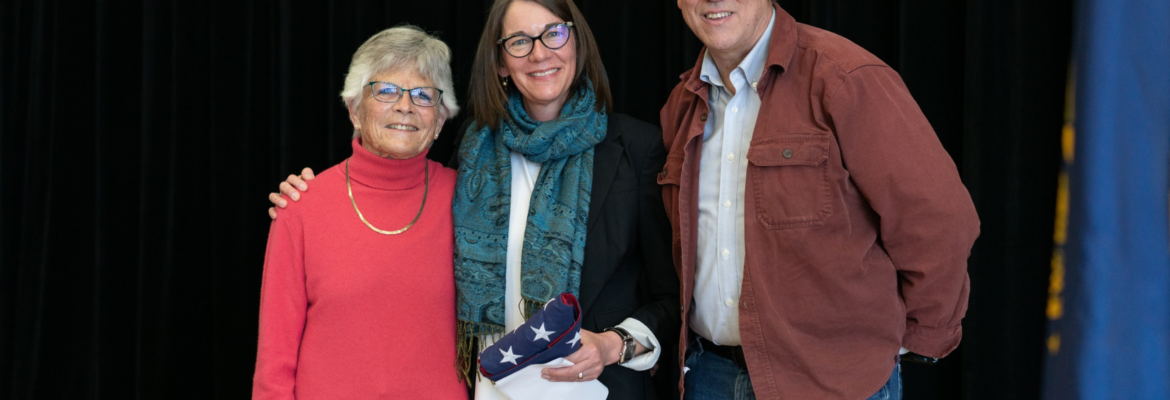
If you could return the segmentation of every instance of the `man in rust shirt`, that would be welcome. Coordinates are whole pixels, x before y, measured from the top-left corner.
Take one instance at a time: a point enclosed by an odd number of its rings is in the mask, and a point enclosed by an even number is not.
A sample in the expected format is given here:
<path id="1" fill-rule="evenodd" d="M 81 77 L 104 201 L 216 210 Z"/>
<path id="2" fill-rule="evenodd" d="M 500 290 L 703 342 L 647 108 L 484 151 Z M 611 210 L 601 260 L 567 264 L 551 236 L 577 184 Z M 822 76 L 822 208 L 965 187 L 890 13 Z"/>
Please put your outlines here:
<path id="1" fill-rule="evenodd" d="M 660 178 L 674 234 L 674 259 L 682 284 L 684 329 L 679 354 L 685 361 L 683 384 L 686 398 L 840 399 L 901 398 L 898 354 L 906 351 L 941 359 L 959 345 L 969 286 L 965 263 L 980 226 L 973 205 L 953 163 L 896 72 L 868 52 L 836 34 L 798 23 L 770 0 L 678 0 L 684 19 L 706 47 L 695 67 L 684 73 L 661 112 L 664 140 L 670 154 Z"/>

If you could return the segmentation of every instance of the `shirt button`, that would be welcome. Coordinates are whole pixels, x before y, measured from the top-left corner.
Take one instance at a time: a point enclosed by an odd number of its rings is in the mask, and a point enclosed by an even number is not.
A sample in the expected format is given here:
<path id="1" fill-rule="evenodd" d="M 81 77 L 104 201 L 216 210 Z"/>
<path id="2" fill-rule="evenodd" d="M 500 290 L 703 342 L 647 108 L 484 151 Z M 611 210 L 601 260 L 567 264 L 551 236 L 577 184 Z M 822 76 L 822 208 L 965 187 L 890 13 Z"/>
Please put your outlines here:
<path id="1" fill-rule="evenodd" d="M 735 157 L 733 153 L 729 153 L 727 157 L 728 160 L 734 160 Z"/>
<path id="2" fill-rule="evenodd" d="M 707 119 L 707 115 L 708 114 L 704 113 L 700 115 L 700 121 L 701 121 L 705 122 Z"/>
<path id="3" fill-rule="evenodd" d="M 733 113 L 737 113 L 738 112 L 738 108 L 736 107 L 732 107 L 730 111 Z"/>
<path id="4" fill-rule="evenodd" d="M 728 249 L 724 249 L 722 252 L 722 254 L 723 258 L 727 258 L 729 255 L 729 251 Z"/>
<path id="5" fill-rule="evenodd" d="M 723 205 L 725 208 L 729 208 L 731 205 L 730 201 L 728 200 L 726 201 L 725 201 Z"/>
<path id="6" fill-rule="evenodd" d="M 789 159 L 792 158 L 793 154 L 793 151 L 790 149 L 784 149 L 782 152 L 782 154 L 785 159 Z"/>
<path id="7" fill-rule="evenodd" d="M 756 82 L 752 82 L 751 85 L 753 89 L 756 89 L 757 87 L 758 81 Z"/>
<path id="8" fill-rule="evenodd" d="M 733 304 L 733 300 L 729 298 L 725 300 L 725 304 L 729 307 L 731 307 Z"/>

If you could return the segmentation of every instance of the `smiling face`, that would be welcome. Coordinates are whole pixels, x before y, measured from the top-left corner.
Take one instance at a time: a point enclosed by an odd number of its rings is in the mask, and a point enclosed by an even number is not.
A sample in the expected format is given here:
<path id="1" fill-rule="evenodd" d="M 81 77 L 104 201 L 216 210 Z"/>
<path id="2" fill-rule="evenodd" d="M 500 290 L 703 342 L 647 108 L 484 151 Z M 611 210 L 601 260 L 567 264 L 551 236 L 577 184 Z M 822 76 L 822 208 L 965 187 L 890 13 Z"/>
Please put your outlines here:
<path id="1" fill-rule="evenodd" d="M 499 56 L 503 63 L 499 68 L 499 76 L 510 77 L 512 84 L 522 95 L 525 109 L 533 119 L 540 121 L 555 119 L 569 95 L 570 88 L 576 77 L 577 54 L 574 33 L 570 31 L 570 40 L 562 47 L 553 51 L 541 43 L 534 43 L 532 51 L 528 56 L 519 58 L 510 56 L 501 47 Z M 519 33 L 534 37 L 540 37 L 550 25 L 566 22 L 541 5 L 530 1 L 518 0 L 510 4 L 503 20 L 502 38 Z"/>
<path id="2" fill-rule="evenodd" d="M 698 38 L 702 41 L 715 56 L 725 56 L 742 59 L 754 46 L 764 31 L 771 16 L 771 0 L 678 0 L 678 6 L 682 12 L 685 21 Z"/>
<path id="3" fill-rule="evenodd" d="M 384 103 L 373 98 L 370 85 L 366 85 L 363 91 L 360 103 L 356 108 L 350 107 L 350 117 L 355 130 L 359 132 L 362 140 L 362 147 L 382 157 L 397 159 L 413 158 L 428 149 L 441 131 L 444 121 L 437 105 L 433 107 L 422 107 L 414 104 L 407 93 L 403 93 L 396 103 Z M 390 82 L 404 89 L 435 86 L 431 81 L 413 69 L 405 68 L 392 71 L 383 71 L 371 77 L 370 81 Z"/>

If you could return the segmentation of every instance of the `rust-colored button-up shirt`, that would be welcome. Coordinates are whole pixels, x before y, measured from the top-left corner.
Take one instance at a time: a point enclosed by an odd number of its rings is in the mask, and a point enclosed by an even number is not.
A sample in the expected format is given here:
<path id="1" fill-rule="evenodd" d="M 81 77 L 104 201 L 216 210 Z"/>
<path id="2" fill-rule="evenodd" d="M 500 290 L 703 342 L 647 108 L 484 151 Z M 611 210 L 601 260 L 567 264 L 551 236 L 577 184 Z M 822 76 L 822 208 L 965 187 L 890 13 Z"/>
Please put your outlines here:
<path id="1" fill-rule="evenodd" d="M 890 376 L 899 347 L 932 357 L 943 357 L 959 345 L 969 289 L 965 263 L 980 228 L 975 209 L 953 163 L 896 72 L 867 51 L 836 34 L 801 24 L 775 5 L 776 19 L 759 92 L 762 103 L 749 148 L 745 192 L 745 255 L 739 319 L 740 336 L 755 394 L 760 398 L 865 398 L 878 390 Z M 682 284 L 683 324 L 686 328 L 694 288 L 698 208 L 697 195 L 702 137 L 708 110 L 708 86 L 699 79 L 702 61 L 683 75 L 661 112 L 665 144 L 670 154 L 659 178 L 673 230 L 674 261 Z M 688 342 L 684 328 L 680 338 L 680 360 Z"/>

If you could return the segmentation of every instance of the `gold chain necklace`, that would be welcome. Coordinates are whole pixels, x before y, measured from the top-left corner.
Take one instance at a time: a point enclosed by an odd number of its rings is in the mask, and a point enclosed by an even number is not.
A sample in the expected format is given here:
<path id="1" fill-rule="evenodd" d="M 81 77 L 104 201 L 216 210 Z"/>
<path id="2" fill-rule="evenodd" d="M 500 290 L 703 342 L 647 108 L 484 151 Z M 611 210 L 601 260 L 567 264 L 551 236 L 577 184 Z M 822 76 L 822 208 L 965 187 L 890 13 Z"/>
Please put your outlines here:
<path id="1" fill-rule="evenodd" d="M 429 169 L 426 160 L 423 161 L 425 175 L 424 186 L 424 194 L 422 204 L 418 213 L 414 219 L 407 225 L 399 230 L 391 231 L 382 230 L 374 226 L 366 220 L 359 209 L 353 196 L 349 173 L 349 160 L 347 157 L 346 164 L 346 180 L 349 197 L 358 216 L 364 224 L 375 232 L 386 235 L 396 235 L 404 232 L 413 226 L 417 221 L 421 215 L 425 206 L 426 197 L 429 190 Z"/>

